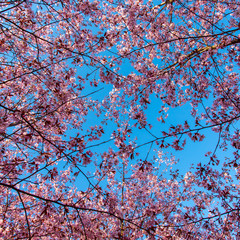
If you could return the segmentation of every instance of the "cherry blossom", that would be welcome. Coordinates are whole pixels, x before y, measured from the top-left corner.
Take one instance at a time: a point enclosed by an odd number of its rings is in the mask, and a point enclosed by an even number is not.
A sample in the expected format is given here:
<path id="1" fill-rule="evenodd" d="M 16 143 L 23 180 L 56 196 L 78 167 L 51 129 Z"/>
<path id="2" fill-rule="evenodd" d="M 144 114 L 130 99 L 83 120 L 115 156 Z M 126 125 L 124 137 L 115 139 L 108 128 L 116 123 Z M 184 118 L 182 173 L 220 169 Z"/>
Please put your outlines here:
<path id="1" fill-rule="evenodd" d="M 239 138 L 240 98 L 239 94 L 240 38 L 240 1 L 195 0 L 191 1 L 173 0 L 160 1 L 144 0 L 106 0 L 102 1 L 52 0 L 17 0 L 0 2 L 0 191 L 0 239 L 206 239 L 239 239 L 240 226 L 239 177 L 240 172 L 239 153 L 240 147 Z M 185 164 L 183 159 L 176 160 L 173 155 L 178 151 L 184 151 L 190 141 L 196 146 L 207 139 L 207 133 L 218 135 L 217 143 L 209 143 L 204 159 L 194 163 L 184 174 L 178 164 Z M 169 122 L 171 110 L 186 109 L 184 122 Z M 154 103 L 157 108 L 153 110 Z"/>

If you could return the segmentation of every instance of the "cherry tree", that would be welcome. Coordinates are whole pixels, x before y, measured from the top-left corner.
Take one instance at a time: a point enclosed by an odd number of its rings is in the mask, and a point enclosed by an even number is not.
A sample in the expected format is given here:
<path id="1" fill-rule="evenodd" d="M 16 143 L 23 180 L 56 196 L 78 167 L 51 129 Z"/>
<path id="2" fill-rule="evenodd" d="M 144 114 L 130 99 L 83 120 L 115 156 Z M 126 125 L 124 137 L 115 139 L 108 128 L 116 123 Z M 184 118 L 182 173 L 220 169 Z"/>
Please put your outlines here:
<path id="1" fill-rule="evenodd" d="M 0 2 L 0 146 L 0 200 L 0 239 L 240 239 L 240 222 L 239 179 L 240 171 L 239 154 L 240 146 L 239 137 L 240 97 L 239 93 L 240 37 L 240 2 L 236 0 L 194 0 L 190 1 L 176 0 L 156 1 L 130 0 L 106 1 L 72 0 L 11 0 Z M 194 142 L 193 146 L 197 148 L 207 132 L 218 134 L 218 142 L 205 151 L 206 158 L 195 163 L 182 175 L 178 162 L 171 154 L 184 149 L 189 142 Z M 169 111 L 190 108 L 190 113 L 183 122 L 171 123 L 168 117 Z M 155 112 L 150 109 L 153 103 L 159 107 Z M 158 131 L 154 124 L 158 122 Z"/>

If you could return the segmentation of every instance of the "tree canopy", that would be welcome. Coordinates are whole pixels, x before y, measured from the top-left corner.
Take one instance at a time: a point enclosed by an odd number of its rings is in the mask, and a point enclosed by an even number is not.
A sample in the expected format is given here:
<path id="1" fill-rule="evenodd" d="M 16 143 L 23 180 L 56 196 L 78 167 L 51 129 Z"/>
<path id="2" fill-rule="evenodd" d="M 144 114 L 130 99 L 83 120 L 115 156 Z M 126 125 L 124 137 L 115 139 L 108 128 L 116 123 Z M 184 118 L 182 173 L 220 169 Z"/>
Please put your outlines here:
<path id="1" fill-rule="evenodd" d="M 240 239 L 240 202 L 239 179 L 240 169 L 239 154 L 240 146 L 239 135 L 240 102 L 239 83 L 240 47 L 240 0 L 168 0 L 164 1 L 146 0 L 10 0 L 0 1 L 0 239 L 7 239 L 218 239 Z M 187 143 L 192 142 L 193 153 L 206 136 L 206 132 L 217 135 L 217 143 L 208 140 L 204 161 L 202 155 L 183 175 L 179 166 L 185 164 L 184 159 L 174 160 L 175 151 L 184 151 Z M 168 116 L 168 112 L 183 108 L 184 121 L 172 121 Z"/>

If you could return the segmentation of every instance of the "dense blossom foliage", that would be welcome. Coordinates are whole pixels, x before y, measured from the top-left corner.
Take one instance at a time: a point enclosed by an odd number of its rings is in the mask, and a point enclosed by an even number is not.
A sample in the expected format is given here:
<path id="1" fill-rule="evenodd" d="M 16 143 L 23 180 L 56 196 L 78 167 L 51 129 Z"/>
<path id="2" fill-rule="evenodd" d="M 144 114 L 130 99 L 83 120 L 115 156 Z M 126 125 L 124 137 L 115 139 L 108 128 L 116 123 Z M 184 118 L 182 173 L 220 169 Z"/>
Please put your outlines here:
<path id="1" fill-rule="evenodd" d="M 164 1 L 142 0 L 10 0 L 0 2 L 0 233 L 0 239 L 205 239 L 240 239 L 240 187 L 239 183 L 240 169 L 239 155 L 240 147 L 239 135 L 240 102 L 239 83 L 240 49 L 240 0 L 168 0 Z M 183 176 L 179 171 L 174 158 L 163 153 L 184 149 L 187 141 L 199 142 L 204 139 L 206 130 L 218 134 L 218 141 L 215 147 L 206 152 L 207 161 L 197 161 Z M 183 108 L 191 105 L 190 113 L 183 123 L 168 125 L 168 110 Z M 163 127 L 155 131 L 151 123 L 155 118 Z M 226 154 L 223 160 L 217 153 L 220 148 Z M 154 102 L 158 108 L 154 112 L 149 109 Z M 143 139 L 143 132 L 150 137 Z"/>

